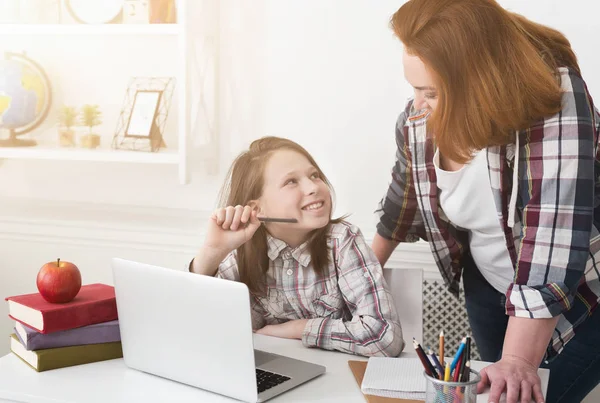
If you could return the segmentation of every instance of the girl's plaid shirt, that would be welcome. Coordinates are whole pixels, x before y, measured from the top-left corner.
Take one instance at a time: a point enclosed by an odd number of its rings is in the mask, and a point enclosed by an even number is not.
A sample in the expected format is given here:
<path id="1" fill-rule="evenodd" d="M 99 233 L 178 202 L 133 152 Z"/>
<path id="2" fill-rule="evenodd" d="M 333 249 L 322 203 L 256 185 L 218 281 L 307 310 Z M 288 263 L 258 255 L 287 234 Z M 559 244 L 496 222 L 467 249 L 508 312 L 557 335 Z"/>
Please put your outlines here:
<path id="1" fill-rule="evenodd" d="M 307 242 L 293 249 L 281 240 L 267 236 L 269 268 L 266 274 L 266 296 L 251 296 L 252 329 L 259 329 L 266 325 L 280 324 L 294 319 L 309 319 L 302 336 L 302 343 L 308 347 L 316 347 L 367 356 L 398 356 L 404 347 L 401 327 L 393 298 L 384 279 L 380 263 L 357 227 L 345 222 L 330 225 L 327 246 L 330 252 L 330 263 L 325 276 L 317 276 L 311 265 L 311 256 Z M 236 281 L 240 280 L 235 250 L 219 266 L 217 277 Z"/>

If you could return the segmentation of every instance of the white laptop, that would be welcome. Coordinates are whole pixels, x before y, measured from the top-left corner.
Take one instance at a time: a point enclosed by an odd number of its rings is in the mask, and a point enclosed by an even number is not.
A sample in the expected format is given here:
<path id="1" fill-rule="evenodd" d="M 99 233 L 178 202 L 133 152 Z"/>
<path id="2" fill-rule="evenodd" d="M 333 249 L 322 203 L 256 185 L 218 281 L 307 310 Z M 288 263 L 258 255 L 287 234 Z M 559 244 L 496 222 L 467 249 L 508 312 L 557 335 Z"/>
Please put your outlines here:
<path id="1" fill-rule="evenodd" d="M 254 350 L 248 287 L 242 283 L 115 258 L 112 265 L 124 361 L 128 367 L 247 402 L 263 402 L 324 373 L 324 366 L 260 351 Z"/>

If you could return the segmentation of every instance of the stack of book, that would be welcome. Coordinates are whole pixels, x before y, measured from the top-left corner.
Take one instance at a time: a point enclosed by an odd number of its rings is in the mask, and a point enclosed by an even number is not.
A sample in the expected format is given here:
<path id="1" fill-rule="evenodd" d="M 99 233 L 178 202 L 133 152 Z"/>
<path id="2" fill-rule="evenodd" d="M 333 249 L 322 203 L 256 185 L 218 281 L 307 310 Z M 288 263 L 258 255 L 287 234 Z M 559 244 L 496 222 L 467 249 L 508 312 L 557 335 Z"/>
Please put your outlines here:
<path id="1" fill-rule="evenodd" d="M 10 337 L 11 352 L 16 355 L 38 372 L 123 357 L 114 288 L 104 284 L 83 285 L 75 298 L 70 302 L 61 304 L 49 303 L 38 293 L 7 297 L 10 318 L 15 320 L 14 332 Z"/>

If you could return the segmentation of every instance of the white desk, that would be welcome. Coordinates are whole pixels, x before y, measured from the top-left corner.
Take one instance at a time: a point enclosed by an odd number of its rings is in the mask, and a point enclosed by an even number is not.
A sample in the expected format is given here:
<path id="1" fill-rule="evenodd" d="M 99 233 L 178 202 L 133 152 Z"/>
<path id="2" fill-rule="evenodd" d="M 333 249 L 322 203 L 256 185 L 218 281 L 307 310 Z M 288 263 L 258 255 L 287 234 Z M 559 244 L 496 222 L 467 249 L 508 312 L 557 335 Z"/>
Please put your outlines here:
<path id="1" fill-rule="evenodd" d="M 37 373 L 12 354 L 0 358 L 0 402 L 62 403 L 67 402 L 87 403 L 174 402 L 226 402 L 230 403 L 238 401 L 188 386 L 127 368 L 122 359 L 118 359 Z M 367 358 L 342 353 L 304 348 L 300 341 L 274 338 L 260 335 L 254 335 L 255 348 L 327 366 L 327 373 L 269 401 L 274 403 L 285 402 L 331 402 L 362 403 L 366 402 L 347 364 L 348 360 L 367 360 Z M 540 370 L 544 392 L 547 387 L 549 370 Z M 478 402 L 487 402 L 487 395 L 478 395 Z"/>

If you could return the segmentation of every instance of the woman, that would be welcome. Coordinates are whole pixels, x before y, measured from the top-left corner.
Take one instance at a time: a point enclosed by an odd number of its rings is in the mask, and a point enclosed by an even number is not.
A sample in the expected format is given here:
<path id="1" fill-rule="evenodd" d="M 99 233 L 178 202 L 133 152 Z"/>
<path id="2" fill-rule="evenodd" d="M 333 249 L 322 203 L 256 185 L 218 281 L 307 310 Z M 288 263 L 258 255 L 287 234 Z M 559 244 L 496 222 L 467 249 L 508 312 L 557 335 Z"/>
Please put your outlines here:
<path id="1" fill-rule="evenodd" d="M 372 247 L 383 266 L 399 242 L 427 240 L 449 290 L 457 294 L 462 275 L 470 326 L 483 360 L 495 362 L 483 370 L 479 387 L 491 386 L 489 402 L 498 402 L 502 391 L 507 393 L 507 403 L 544 401 L 537 372 L 539 366 L 551 369 L 547 402 L 578 402 L 600 382 L 600 318 L 597 308 L 600 292 L 600 232 L 600 159 L 597 152 L 600 117 L 589 94 L 570 43 L 561 33 L 503 9 L 493 0 L 409 0 L 393 16 L 390 24 L 405 48 L 403 63 L 406 78 L 416 91 L 398 119 L 396 129 L 397 151 L 391 184 L 378 210 L 380 220 Z"/>

